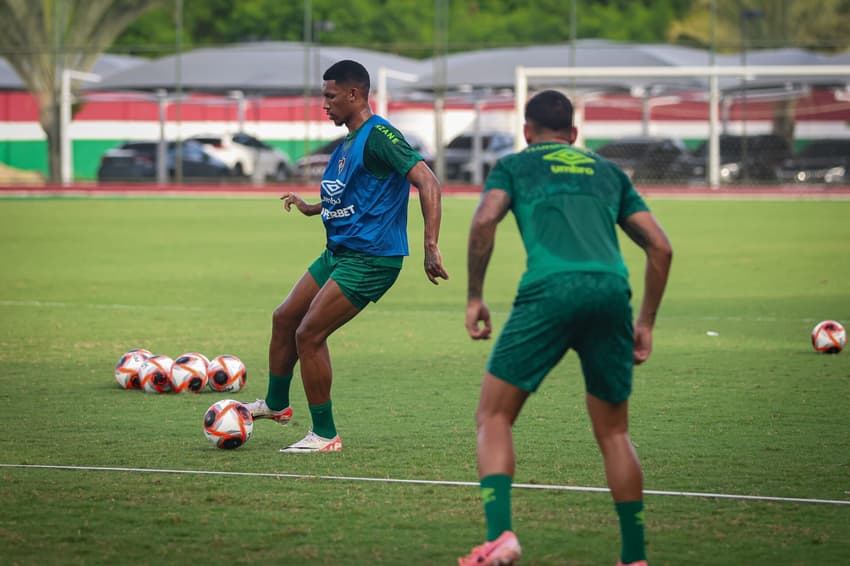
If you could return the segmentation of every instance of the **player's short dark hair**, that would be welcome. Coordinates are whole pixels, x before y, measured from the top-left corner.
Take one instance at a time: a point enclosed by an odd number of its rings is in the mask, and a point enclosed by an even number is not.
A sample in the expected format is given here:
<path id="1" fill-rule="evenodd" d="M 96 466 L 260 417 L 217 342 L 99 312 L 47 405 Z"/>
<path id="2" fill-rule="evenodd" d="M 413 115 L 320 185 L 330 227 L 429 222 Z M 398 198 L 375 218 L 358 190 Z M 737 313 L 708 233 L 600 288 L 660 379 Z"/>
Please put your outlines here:
<path id="1" fill-rule="evenodd" d="M 556 131 L 567 131 L 573 128 L 573 106 L 569 99 L 562 93 L 554 90 L 544 90 L 533 96 L 528 102 L 525 109 L 525 120 L 536 127 Z"/>
<path id="2" fill-rule="evenodd" d="M 323 74 L 323 80 L 328 81 L 332 80 L 341 84 L 358 86 L 367 96 L 370 88 L 370 80 L 369 73 L 363 65 L 353 60 L 341 60 L 330 66 Z"/>

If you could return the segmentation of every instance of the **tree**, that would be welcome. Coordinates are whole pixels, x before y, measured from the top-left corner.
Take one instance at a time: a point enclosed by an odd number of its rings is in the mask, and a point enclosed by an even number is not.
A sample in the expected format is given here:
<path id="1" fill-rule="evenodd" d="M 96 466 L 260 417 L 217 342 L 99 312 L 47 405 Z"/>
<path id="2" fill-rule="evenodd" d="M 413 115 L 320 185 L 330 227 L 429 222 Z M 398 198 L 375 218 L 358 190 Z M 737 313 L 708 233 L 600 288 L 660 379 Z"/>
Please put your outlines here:
<path id="1" fill-rule="evenodd" d="M 715 15 L 714 46 L 718 52 L 739 51 L 742 46 L 742 14 L 748 13 L 757 17 L 746 18 L 747 48 L 778 48 L 792 46 L 827 52 L 842 51 L 850 48 L 850 29 L 846 24 L 850 15 L 850 3 L 846 0 L 820 0 L 814 10 L 811 3 L 803 0 L 695 0 L 687 14 L 673 23 L 669 30 L 668 39 L 676 43 L 692 43 L 704 47 L 712 47 L 710 20 L 713 6 Z"/>
<path id="2" fill-rule="evenodd" d="M 162 0 L 0 0 L 0 50 L 36 99 L 40 113 L 40 123 L 47 137 L 50 182 L 60 181 L 60 137 L 59 108 L 62 69 L 72 69 L 85 72 L 90 70 L 102 52 L 106 50 L 121 32 L 146 10 L 163 2 Z M 72 94 L 78 88 L 72 84 Z"/>
<path id="3" fill-rule="evenodd" d="M 846 0 L 821 0 L 813 10 L 810 3 L 799 0 L 697 0 L 684 18 L 674 22 L 670 29 L 669 40 L 679 43 L 690 43 L 705 47 L 712 47 L 719 52 L 745 52 L 752 49 L 779 48 L 792 46 L 830 52 L 847 49 L 850 45 L 850 29 L 845 24 L 850 18 L 850 3 Z M 791 98 L 779 101 L 774 105 L 773 132 L 793 142 L 795 125 L 794 114 L 796 99 Z M 712 38 L 711 20 L 712 10 L 715 20 Z"/>
<path id="4" fill-rule="evenodd" d="M 202 2 L 186 2 L 184 19 L 186 48 L 258 40 L 302 41 L 305 5 L 311 5 L 313 21 L 333 21 L 334 30 L 321 35 L 321 43 L 369 48 L 417 58 L 433 56 L 434 24 L 434 2 L 425 0 L 347 0 L 343 10 L 337 0 L 206 0 Z M 685 16 L 693 0 L 451 0 L 448 37 L 451 52 L 507 46 L 562 43 L 569 41 L 571 5 L 575 1 L 577 17 L 577 37 L 582 38 L 597 37 L 630 41 L 658 42 L 663 40 L 672 21 Z M 164 25 L 168 19 L 163 10 L 155 10 L 139 19 L 117 40 L 116 49 L 142 55 L 153 50 L 161 56 L 174 51 L 173 30 Z"/>

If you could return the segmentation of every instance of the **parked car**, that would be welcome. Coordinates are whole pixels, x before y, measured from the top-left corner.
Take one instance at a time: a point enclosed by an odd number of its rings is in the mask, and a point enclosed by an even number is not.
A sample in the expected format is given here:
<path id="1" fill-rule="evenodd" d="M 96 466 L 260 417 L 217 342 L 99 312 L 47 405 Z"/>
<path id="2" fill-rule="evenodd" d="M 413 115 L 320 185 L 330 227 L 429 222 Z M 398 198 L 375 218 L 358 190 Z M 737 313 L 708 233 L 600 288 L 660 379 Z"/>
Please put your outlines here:
<path id="1" fill-rule="evenodd" d="M 312 179 L 317 180 L 321 178 L 326 168 L 331 155 L 338 145 L 344 141 L 344 136 L 335 139 L 319 147 L 296 161 L 294 169 L 294 175 L 300 179 Z M 419 137 L 414 134 L 410 134 L 404 133 L 403 135 L 411 147 L 420 154 L 428 165 L 433 168 L 433 155 L 427 148 Z"/>
<path id="2" fill-rule="evenodd" d="M 623 138 L 606 144 L 596 149 L 596 153 L 619 165 L 628 176 L 635 182 L 685 182 L 690 178 L 693 167 L 693 158 L 684 144 L 679 140 L 663 137 L 636 136 Z"/>
<path id="3" fill-rule="evenodd" d="M 243 176 L 259 182 L 267 180 L 282 181 L 292 176 L 292 165 L 288 154 L 246 133 L 235 134 L 207 135 L 197 135 L 190 138 L 205 145 L 208 152 L 229 166 L 235 176 Z"/>
<path id="4" fill-rule="evenodd" d="M 791 158 L 785 160 L 779 168 L 779 177 L 784 182 L 840 184 L 850 183 L 850 139 L 846 138 L 832 139 L 813 139 Z"/>
<path id="5" fill-rule="evenodd" d="M 720 170 L 720 183 L 756 182 L 778 182 L 777 171 L 780 165 L 791 156 L 790 144 L 780 136 L 769 134 L 746 136 L 724 134 L 719 136 Z M 704 141 L 694 152 L 693 180 L 705 182 L 707 175 L 708 142 Z"/>
<path id="6" fill-rule="evenodd" d="M 141 142 L 126 142 L 118 147 L 107 150 L 101 159 L 97 174 L 98 181 L 155 181 L 157 177 L 157 163 L 158 141 L 143 141 Z M 189 180 L 198 179 L 223 179 L 231 177 L 230 168 L 217 158 L 205 152 L 203 145 L 191 140 L 181 141 L 182 164 L 181 171 L 184 178 Z M 167 143 L 166 154 L 166 167 L 169 178 L 175 178 L 175 167 L 177 143 L 172 141 Z"/>
<path id="7" fill-rule="evenodd" d="M 343 142 L 344 137 L 339 137 L 317 148 L 308 154 L 303 156 L 296 161 L 295 166 L 295 176 L 300 179 L 320 179 L 324 173 L 331 155 L 338 145 Z"/>
<path id="8" fill-rule="evenodd" d="M 471 132 L 465 132 L 450 140 L 445 149 L 446 180 L 473 182 L 476 165 L 474 162 L 473 149 L 475 134 Z M 514 152 L 514 136 L 508 132 L 494 131 L 484 131 L 479 134 L 481 141 L 481 155 L 480 170 L 482 182 L 499 159 Z"/>

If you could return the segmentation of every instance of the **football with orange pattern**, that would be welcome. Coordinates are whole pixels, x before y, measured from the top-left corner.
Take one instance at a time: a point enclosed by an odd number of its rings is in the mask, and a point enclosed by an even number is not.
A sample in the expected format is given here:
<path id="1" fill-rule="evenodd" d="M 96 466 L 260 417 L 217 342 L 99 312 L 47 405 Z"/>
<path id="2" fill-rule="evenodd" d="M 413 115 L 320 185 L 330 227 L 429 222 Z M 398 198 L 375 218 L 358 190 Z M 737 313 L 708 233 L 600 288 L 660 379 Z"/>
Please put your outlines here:
<path id="1" fill-rule="evenodd" d="M 148 350 L 139 348 L 130 350 L 122 355 L 115 367 L 114 373 L 117 383 L 124 389 L 141 389 L 139 378 L 139 371 L 142 366 L 153 354 Z"/>
<path id="2" fill-rule="evenodd" d="M 215 357 L 210 363 L 207 370 L 208 384 L 209 388 L 218 392 L 237 392 L 241 390 L 247 379 L 247 370 L 245 364 L 237 356 L 225 354 Z"/>
<path id="3" fill-rule="evenodd" d="M 834 354 L 842 351 L 846 344 L 847 338 L 845 329 L 839 322 L 832 320 L 826 320 L 817 324 L 812 331 L 811 338 L 813 347 L 817 352 Z"/>
<path id="4" fill-rule="evenodd" d="M 173 363 L 173 359 L 165 355 L 154 355 L 146 360 L 140 369 L 139 374 L 140 385 L 143 390 L 150 393 L 167 393 L 171 391 L 171 381 L 170 376 Z"/>
<path id="5" fill-rule="evenodd" d="M 226 449 L 234 449 L 243 445 L 251 438 L 253 430 L 253 419 L 249 410 L 240 402 L 230 399 L 225 399 L 215 403 L 208 408 L 203 417 L 203 431 L 205 436 L 211 444 L 217 448 Z"/>
<path id="6" fill-rule="evenodd" d="M 207 372 L 209 361 L 204 355 L 196 352 L 188 352 L 176 358 L 172 367 L 170 377 L 172 390 L 177 393 L 186 392 L 200 393 L 206 389 L 208 381 Z"/>

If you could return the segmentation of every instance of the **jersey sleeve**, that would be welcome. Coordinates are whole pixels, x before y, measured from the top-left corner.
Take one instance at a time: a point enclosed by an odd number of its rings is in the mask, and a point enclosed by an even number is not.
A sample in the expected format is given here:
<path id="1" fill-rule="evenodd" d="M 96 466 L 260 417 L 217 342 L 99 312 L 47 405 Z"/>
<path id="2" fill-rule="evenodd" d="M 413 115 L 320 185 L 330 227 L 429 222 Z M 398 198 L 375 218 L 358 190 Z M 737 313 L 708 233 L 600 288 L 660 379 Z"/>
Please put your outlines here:
<path id="1" fill-rule="evenodd" d="M 493 189 L 498 189 L 503 190 L 509 194 L 513 198 L 513 179 L 509 169 L 506 164 L 507 160 L 503 158 L 496 162 L 493 168 L 489 173 L 484 185 L 483 192 Z"/>
<path id="2" fill-rule="evenodd" d="M 364 154 L 364 164 L 373 174 L 383 179 L 395 171 L 404 177 L 418 162 L 423 160 L 422 156 L 412 148 L 400 132 L 391 126 L 379 124 L 372 128 L 366 143 Z"/>
<path id="3" fill-rule="evenodd" d="M 618 168 L 616 168 L 622 189 L 619 213 L 617 219 L 618 224 L 623 222 L 628 217 L 637 212 L 644 211 L 648 211 L 649 209 L 644 200 L 636 190 L 627 175 Z"/>

